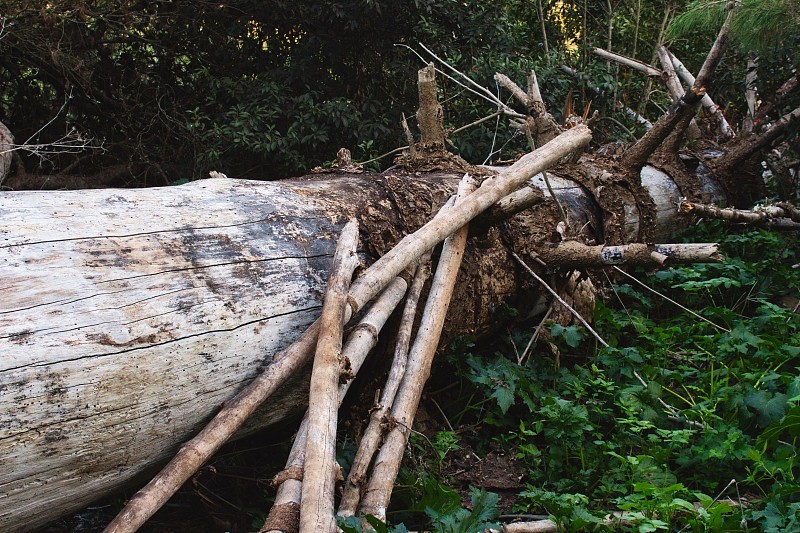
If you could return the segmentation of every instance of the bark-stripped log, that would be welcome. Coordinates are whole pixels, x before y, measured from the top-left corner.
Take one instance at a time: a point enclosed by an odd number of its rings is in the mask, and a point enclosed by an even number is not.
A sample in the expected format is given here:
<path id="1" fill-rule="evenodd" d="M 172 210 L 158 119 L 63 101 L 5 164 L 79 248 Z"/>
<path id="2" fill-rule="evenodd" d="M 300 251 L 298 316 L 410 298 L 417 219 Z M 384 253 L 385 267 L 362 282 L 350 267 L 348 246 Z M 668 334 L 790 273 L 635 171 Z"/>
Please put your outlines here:
<path id="1" fill-rule="evenodd" d="M 271 183 L 216 178 L 162 189 L 25 192 L 0 194 L 0 395 L 0 531 L 22 531 L 35 528 L 131 482 L 138 474 L 164 461 L 259 371 L 259 366 L 292 342 L 318 315 L 334 241 L 346 219 L 358 216 L 365 245 L 360 254 L 368 260 L 386 251 L 404 235 L 420 226 L 448 199 L 461 175 L 325 175 Z M 489 238 L 468 247 L 446 329 L 453 335 L 482 329 L 499 303 L 534 300 L 519 290 L 523 284 L 502 240 Z M 593 186 L 578 184 L 562 172 L 549 178 L 573 226 L 603 228 L 602 213 L 592 199 Z M 531 247 L 554 228 L 543 224 L 542 212 L 560 221 L 548 199 L 506 224 L 510 243 Z M 643 182 L 659 206 L 657 222 L 672 231 L 680 190 L 665 174 L 645 166 Z M 260 409 L 247 431 L 275 422 L 305 407 L 305 385 L 288 384 Z M 635 206 L 625 212 L 627 228 L 639 226 Z M 532 184 L 544 191 L 542 179 L 533 179 Z M 609 178 L 605 192 L 615 186 Z"/>

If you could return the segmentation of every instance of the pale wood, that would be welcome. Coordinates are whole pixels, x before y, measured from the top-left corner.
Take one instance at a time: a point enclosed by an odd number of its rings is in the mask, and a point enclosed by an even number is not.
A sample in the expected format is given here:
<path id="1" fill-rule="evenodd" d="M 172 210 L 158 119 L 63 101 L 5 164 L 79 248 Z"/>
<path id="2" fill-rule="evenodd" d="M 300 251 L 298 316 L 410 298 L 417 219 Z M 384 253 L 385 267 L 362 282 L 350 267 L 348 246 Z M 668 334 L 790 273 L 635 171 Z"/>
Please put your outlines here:
<path id="1" fill-rule="evenodd" d="M 792 209 L 771 205 L 757 207 L 752 210 L 744 210 L 732 208 L 721 208 L 715 205 L 695 203 L 683 199 L 679 206 L 680 213 L 697 215 L 710 218 L 714 218 L 736 223 L 744 223 L 759 226 L 766 226 L 774 229 L 791 230 L 800 229 L 800 223 L 791 218 L 799 218 L 796 209 Z"/>
<path id="2" fill-rule="evenodd" d="M 338 396 L 339 380 L 342 369 L 340 361 L 347 295 L 353 273 L 358 265 L 356 250 L 358 242 L 358 224 L 356 220 L 350 220 L 342 231 L 333 261 L 322 311 L 310 386 L 306 446 L 300 514 L 300 532 L 310 532 L 333 533 L 336 529 L 334 514 L 334 492 L 336 477 L 336 433 L 338 417 Z"/>
<path id="3" fill-rule="evenodd" d="M 592 50 L 594 54 L 605 59 L 613 61 L 653 77 L 659 77 L 663 74 L 661 71 L 641 61 L 599 48 L 600 47 L 596 47 Z"/>
<path id="4" fill-rule="evenodd" d="M 349 174 L 346 180 L 332 176 L 270 183 L 216 178 L 162 189 L 4 193 L 0 198 L 3 224 L 0 228 L 0 387 L 14 394 L 0 394 L 0 490 L 0 531 L 32 529 L 128 484 L 145 469 L 166 459 L 225 404 L 211 427 L 198 437 L 200 446 L 185 447 L 180 455 L 199 466 L 289 377 L 297 376 L 313 351 L 314 333 L 305 334 L 302 344 L 289 345 L 318 315 L 325 271 L 342 218 L 353 216 L 363 207 L 392 210 L 392 205 L 370 204 L 385 193 L 383 178 Z M 351 296 L 360 308 L 408 265 L 458 227 L 591 138 L 587 128 L 575 128 L 485 183 L 478 197 L 407 239 L 376 263 L 376 268 L 353 285 Z M 250 430 L 281 419 L 304 403 L 302 392 L 288 388 L 279 401 L 269 403 L 249 426 Z M 447 186 L 436 180 L 425 184 L 433 191 Z"/>
<path id="5" fill-rule="evenodd" d="M 371 478 L 367 486 L 359 509 L 361 513 L 372 515 L 384 520 L 388 503 L 400 465 L 410 429 L 412 425 L 424 384 L 430 375 L 430 370 L 463 256 L 468 230 L 466 224 L 445 240 L 415 341 L 409 352 L 407 366 L 392 407 L 391 416 L 397 424 L 387 435 L 376 458 Z M 442 217 L 455 210 L 475 193 L 470 194 L 476 185 L 466 175 L 459 188 L 459 194 L 454 207 L 448 210 Z"/>
<path id="6" fill-rule="evenodd" d="M 757 110 L 757 85 L 758 78 L 757 74 L 758 60 L 757 56 L 752 55 L 748 58 L 747 69 L 745 80 L 745 100 L 747 104 L 748 111 L 743 120 L 741 128 L 742 133 L 747 134 L 753 133 L 754 120 Z"/>
<path id="7" fill-rule="evenodd" d="M 666 86 L 673 98 L 673 102 L 677 102 L 684 94 L 684 89 L 678 77 L 668 51 L 664 45 L 658 47 L 657 52 L 660 62 L 664 70 L 664 81 Z M 687 137 L 690 139 L 699 139 L 702 135 L 693 116 L 687 130 Z M 705 95 L 704 99 L 709 96 Z"/>
<path id="8" fill-rule="evenodd" d="M 663 45 L 658 47 L 657 51 L 660 62 L 664 71 L 664 82 L 673 99 L 674 102 L 680 99 L 683 95 L 685 91 L 681 84 L 670 57 L 669 53 Z"/>
<path id="9" fill-rule="evenodd" d="M 305 453 L 308 425 L 308 413 L 306 413 L 297 432 L 283 472 L 279 473 L 273 483 L 277 488 L 274 504 L 260 532 L 297 531 L 299 527 L 300 504 L 302 491 L 302 472 L 305 462 Z M 367 312 L 354 328 L 342 350 L 342 358 L 349 361 L 350 371 L 355 378 L 368 354 L 377 345 L 379 335 L 386 322 L 405 294 L 408 283 L 401 277 L 397 277 L 387 287 L 370 307 Z M 338 387 L 338 405 L 342 402 L 353 381 L 349 380 Z"/>
<path id="10" fill-rule="evenodd" d="M 575 241 L 565 241 L 548 247 L 539 248 L 537 251 L 539 258 L 549 266 L 556 266 L 576 268 L 610 266 L 624 264 L 646 266 L 664 266 L 667 262 L 671 264 L 690 263 L 719 262 L 724 259 L 719 253 L 717 243 L 679 243 L 646 245 L 642 243 L 612 246 L 597 245 L 591 246 Z"/>
<path id="11" fill-rule="evenodd" d="M 704 94 L 701 99 L 701 104 L 708 113 L 714 116 L 718 123 L 720 134 L 725 138 L 734 138 L 735 134 L 723 114 L 720 108 L 708 94 Z M 689 86 L 695 86 L 696 80 L 692 74 L 672 52 L 668 51 L 669 56 L 677 75 Z"/>
<path id="12" fill-rule="evenodd" d="M 374 454 L 380 444 L 381 434 L 381 426 L 394 401 L 395 396 L 406 369 L 409 347 L 419 298 L 424 284 L 430 274 L 429 263 L 430 258 L 428 254 L 420 260 L 408 292 L 397 336 L 392 364 L 378 404 L 371 409 L 369 425 L 364 431 L 345 483 L 337 514 L 344 517 L 354 516 L 361 498 L 361 490 Z"/>

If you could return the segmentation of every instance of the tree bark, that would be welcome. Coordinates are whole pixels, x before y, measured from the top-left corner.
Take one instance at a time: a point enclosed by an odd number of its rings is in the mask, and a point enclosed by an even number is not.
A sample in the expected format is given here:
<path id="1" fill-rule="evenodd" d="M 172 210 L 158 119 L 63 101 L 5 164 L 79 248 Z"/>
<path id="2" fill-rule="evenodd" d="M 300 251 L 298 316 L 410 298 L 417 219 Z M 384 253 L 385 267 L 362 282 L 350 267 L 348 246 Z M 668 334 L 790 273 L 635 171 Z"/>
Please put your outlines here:
<path id="1" fill-rule="evenodd" d="M 0 354 L 0 530 L 19 531 L 35 528 L 124 486 L 155 465 L 162 464 L 224 404 L 261 372 L 270 370 L 275 357 L 317 318 L 336 236 L 347 218 L 358 217 L 362 231 L 361 257 L 368 261 L 390 251 L 401 238 L 422 226 L 452 193 L 460 175 L 324 174 L 277 182 L 254 182 L 220 178 L 160 189 L 24 192 L 0 195 Z M 540 176 L 530 181 L 546 198 L 504 224 L 502 240 L 494 228 L 470 241 L 444 335 L 486 331 L 493 311 L 502 301 L 517 306 L 533 300 L 508 253 L 510 245 L 524 257 L 549 240 L 560 218 Z M 612 179 L 602 182 L 582 175 L 598 164 L 587 160 L 579 166 L 567 166 L 549 175 L 554 191 L 574 227 L 584 228 L 587 240 L 603 241 L 604 215 L 592 195 L 606 195 L 617 186 Z M 241 435 L 298 412 L 305 407 L 307 370 L 291 366 L 295 381 L 284 386 L 249 420 Z M 680 223 L 675 207 L 682 191 L 666 175 L 646 166 L 641 180 L 659 207 L 655 223 L 669 233 Z M 513 189 L 496 187 L 506 176 L 492 177 L 463 202 L 476 213 Z M 518 187 L 532 173 L 554 164 L 557 158 L 521 159 L 510 175 Z M 615 222 L 629 239 L 636 235 L 640 217 L 633 202 Z M 582 137 L 582 131 L 569 130 L 565 135 Z M 409 253 L 402 246 L 393 257 Z"/>

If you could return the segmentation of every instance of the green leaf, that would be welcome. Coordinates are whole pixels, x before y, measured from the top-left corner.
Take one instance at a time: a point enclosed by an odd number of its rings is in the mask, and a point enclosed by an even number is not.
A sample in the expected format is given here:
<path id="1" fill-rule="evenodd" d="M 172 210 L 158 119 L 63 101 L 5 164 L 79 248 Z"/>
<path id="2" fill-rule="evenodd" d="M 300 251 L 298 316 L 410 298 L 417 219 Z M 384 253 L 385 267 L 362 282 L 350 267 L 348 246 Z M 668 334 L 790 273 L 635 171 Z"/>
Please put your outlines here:
<path id="1" fill-rule="evenodd" d="M 774 445 L 779 438 L 785 434 L 795 438 L 800 436 L 800 405 L 794 405 L 786 414 L 783 418 L 770 424 L 758 437 L 758 444 L 762 447 L 769 445 Z"/>

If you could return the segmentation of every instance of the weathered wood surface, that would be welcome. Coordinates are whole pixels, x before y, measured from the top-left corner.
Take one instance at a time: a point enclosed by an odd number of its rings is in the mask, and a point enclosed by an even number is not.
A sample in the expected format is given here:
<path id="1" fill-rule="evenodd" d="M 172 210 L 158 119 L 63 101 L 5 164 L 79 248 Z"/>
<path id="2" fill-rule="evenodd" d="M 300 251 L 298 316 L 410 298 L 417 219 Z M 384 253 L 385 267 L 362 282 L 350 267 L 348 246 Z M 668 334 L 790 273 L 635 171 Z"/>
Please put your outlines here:
<path id="1" fill-rule="evenodd" d="M 0 531 L 35 527 L 122 485 L 148 465 L 162 461 L 258 370 L 258 365 L 292 341 L 317 316 L 340 221 L 366 202 L 371 191 L 365 179 L 327 180 L 272 184 L 220 179 L 165 189 L 3 194 L 0 205 L 0 392 Z M 284 397 L 266 407 L 265 421 L 278 420 L 303 404 L 298 398 Z"/>
<path id="2" fill-rule="evenodd" d="M 22 531 L 40 526 L 126 484 L 149 467 L 162 462 L 281 349 L 317 318 L 336 236 L 347 219 L 356 215 L 362 224 L 366 258 L 383 252 L 405 233 L 416 228 L 447 199 L 461 176 L 322 175 L 312 178 L 271 182 L 213 179 L 171 188 L 9 193 L 0 195 L 0 394 L 0 531 Z M 500 238 L 490 245 L 469 246 L 461 274 L 471 280 L 458 285 L 448 321 L 467 332 L 486 322 L 496 304 L 514 296 L 522 284 Z M 577 227 L 603 225 L 589 192 L 576 183 L 551 175 L 551 184 Z M 303 407 L 308 388 L 289 385 L 265 405 L 251 425 L 251 430 L 281 419 Z M 648 188 L 659 193 L 658 224 L 674 219 L 678 190 L 657 180 Z M 522 226 L 541 223 L 541 217 L 523 217 Z M 553 227 L 530 228 L 533 233 L 549 233 Z M 531 184 L 544 189 L 541 176 Z M 513 239 L 525 239 L 518 227 Z"/>

